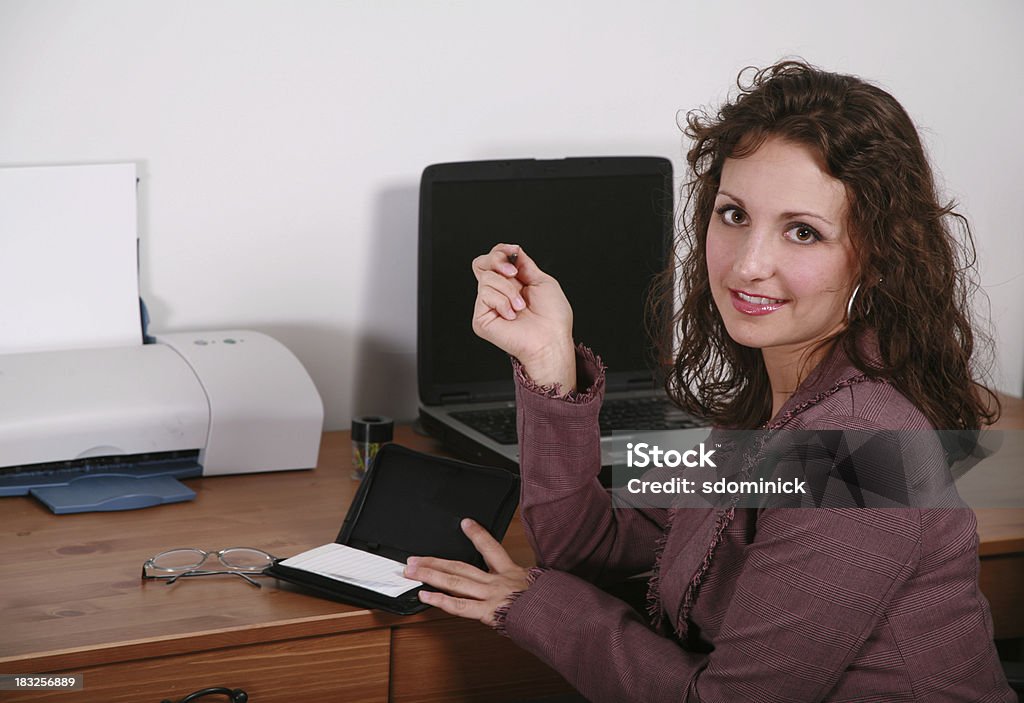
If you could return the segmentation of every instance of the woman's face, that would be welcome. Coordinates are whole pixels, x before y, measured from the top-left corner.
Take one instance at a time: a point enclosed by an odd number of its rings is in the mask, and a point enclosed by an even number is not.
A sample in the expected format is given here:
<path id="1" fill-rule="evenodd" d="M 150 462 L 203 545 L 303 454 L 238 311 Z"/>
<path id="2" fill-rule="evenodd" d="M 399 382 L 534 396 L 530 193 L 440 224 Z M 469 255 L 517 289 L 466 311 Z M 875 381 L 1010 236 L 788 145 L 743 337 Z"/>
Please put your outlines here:
<path id="1" fill-rule="evenodd" d="M 845 323 L 846 306 L 854 280 L 852 248 L 845 226 L 847 199 L 843 184 L 823 171 L 810 150 L 790 142 L 770 137 L 753 153 L 740 159 L 726 159 L 707 235 L 706 249 L 709 278 L 715 302 L 731 339 L 744 346 L 762 349 L 767 361 L 770 354 L 797 355 L 809 345 L 839 330 Z"/>

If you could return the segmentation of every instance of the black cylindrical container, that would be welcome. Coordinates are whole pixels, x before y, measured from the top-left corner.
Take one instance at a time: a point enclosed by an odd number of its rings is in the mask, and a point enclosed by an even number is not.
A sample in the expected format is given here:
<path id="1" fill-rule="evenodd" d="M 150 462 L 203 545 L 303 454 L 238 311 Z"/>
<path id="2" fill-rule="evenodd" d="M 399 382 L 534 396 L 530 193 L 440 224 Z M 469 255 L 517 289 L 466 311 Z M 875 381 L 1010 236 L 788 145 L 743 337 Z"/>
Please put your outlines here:
<path id="1" fill-rule="evenodd" d="M 353 419 L 351 432 L 352 444 L 353 478 L 362 479 L 370 468 L 375 457 L 381 446 L 393 439 L 394 423 L 391 418 L 382 416 L 361 416 Z"/>

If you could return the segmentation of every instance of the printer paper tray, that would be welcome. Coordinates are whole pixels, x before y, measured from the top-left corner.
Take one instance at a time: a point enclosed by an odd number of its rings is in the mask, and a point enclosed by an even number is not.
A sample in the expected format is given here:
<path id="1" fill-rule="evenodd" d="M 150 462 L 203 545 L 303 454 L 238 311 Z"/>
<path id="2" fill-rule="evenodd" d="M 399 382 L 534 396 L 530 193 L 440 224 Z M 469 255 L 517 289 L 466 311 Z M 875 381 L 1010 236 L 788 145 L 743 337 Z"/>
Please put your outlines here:
<path id="1" fill-rule="evenodd" d="M 196 493 L 176 480 L 202 476 L 202 468 L 198 463 L 198 452 L 171 452 L 164 454 L 152 454 L 122 457 L 104 457 L 42 465 L 9 468 L 0 472 L 0 496 L 34 495 L 56 514 L 98 511 L 126 510 L 194 499 Z"/>

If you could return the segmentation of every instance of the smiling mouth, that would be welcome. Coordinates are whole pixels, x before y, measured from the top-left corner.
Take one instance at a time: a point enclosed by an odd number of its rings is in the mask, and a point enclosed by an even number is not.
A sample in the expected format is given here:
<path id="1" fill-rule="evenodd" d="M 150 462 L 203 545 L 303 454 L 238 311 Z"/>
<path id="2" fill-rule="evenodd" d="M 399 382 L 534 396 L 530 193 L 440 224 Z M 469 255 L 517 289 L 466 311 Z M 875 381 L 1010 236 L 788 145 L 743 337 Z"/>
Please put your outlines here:
<path id="1" fill-rule="evenodd" d="M 739 312 L 748 315 L 756 316 L 769 314 L 783 307 L 789 301 L 784 299 L 779 299 L 763 296 L 754 295 L 741 291 L 730 289 L 733 307 Z"/>

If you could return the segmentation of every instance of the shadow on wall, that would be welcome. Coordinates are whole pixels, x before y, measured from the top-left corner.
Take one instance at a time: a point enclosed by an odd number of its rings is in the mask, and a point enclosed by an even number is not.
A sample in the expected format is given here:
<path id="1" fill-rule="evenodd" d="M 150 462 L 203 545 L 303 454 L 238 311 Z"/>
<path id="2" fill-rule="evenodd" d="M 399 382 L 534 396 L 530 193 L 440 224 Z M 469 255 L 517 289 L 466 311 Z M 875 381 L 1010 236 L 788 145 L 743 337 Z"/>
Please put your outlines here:
<path id="1" fill-rule="evenodd" d="M 408 421 L 416 418 L 418 401 L 416 359 L 418 215 L 419 184 L 401 184 L 381 190 L 376 201 L 372 239 L 369 250 L 367 288 L 364 292 L 360 331 L 354 351 L 352 390 L 352 415 L 387 415 L 398 421 Z"/>
<path id="2" fill-rule="evenodd" d="M 284 323 L 256 323 L 239 327 L 254 329 L 269 335 L 281 342 L 300 360 L 315 383 L 324 405 L 324 429 L 328 431 L 349 429 L 352 408 L 349 404 L 352 387 L 345 375 L 337 371 L 345 366 L 344 360 L 352 355 L 355 344 L 353 333 L 349 330 L 325 327 Z"/>

